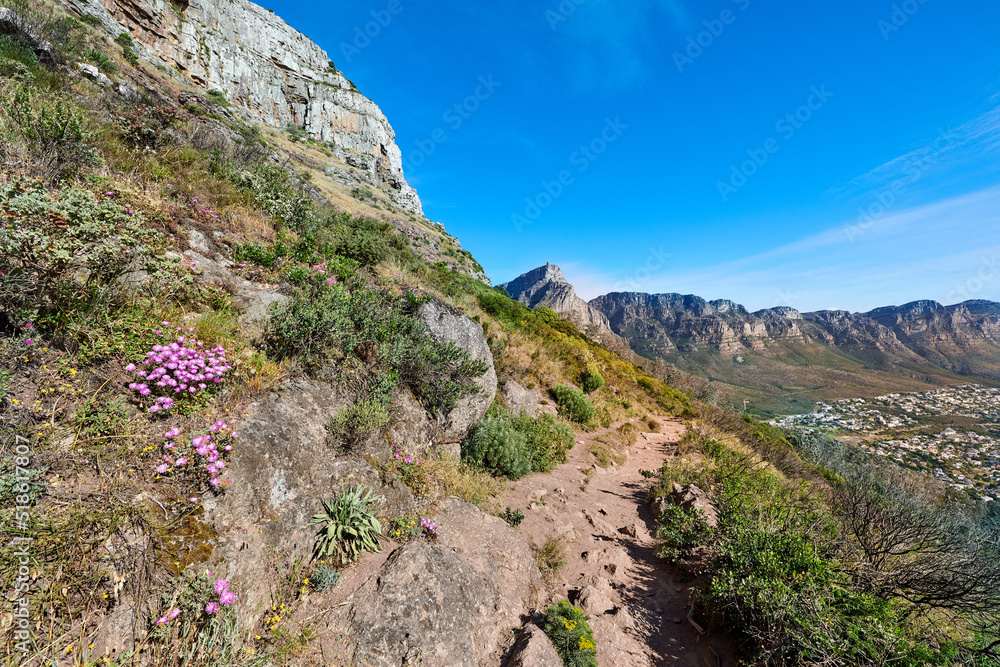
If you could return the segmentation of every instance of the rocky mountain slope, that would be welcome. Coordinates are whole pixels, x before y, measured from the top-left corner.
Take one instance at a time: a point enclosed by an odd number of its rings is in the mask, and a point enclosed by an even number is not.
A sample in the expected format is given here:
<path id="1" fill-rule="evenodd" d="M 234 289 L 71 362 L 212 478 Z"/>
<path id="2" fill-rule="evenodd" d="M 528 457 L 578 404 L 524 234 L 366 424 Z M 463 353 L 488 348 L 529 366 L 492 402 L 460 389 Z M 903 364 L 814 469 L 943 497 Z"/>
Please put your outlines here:
<path id="1" fill-rule="evenodd" d="M 1000 303 L 972 301 L 946 307 L 930 300 L 879 308 L 864 314 L 830 310 L 802 314 L 787 306 L 751 312 L 731 301 L 707 301 L 693 295 L 614 293 L 595 298 L 590 305 L 607 316 L 613 331 L 625 338 L 636 352 L 649 358 L 660 358 L 696 373 L 704 373 L 719 381 L 757 391 L 768 389 L 812 399 L 820 389 L 825 397 L 839 385 L 846 396 L 858 392 L 954 382 L 953 374 L 1000 380 Z M 851 375 L 850 381 L 823 376 L 822 369 Z M 750 367 L 757 367 L 756 381 L 742 377 Z"/>
<path id="2" fill-rule="evenodd" d="M 254 124 L 277 128 L 298 127 L 314 140 L 325 143 L 341 160 L 367 174 L 373 184 L 385 191 L 402 208 L 421 215 L 421 204 L 415 190 L 407 184 L 403 172 L 401 155 L 389 122 L 377 105 L 360 93 L 319 46 L 270 11 L 246 0 L 200 0 L 169 2 L 157 0 L 59 0 L 80 15 L 95 17 L 111 38 L 127 32 L 133 38 L 137 55 L 207 90 L 220 91 L 241 117 Z"/>
<path id="3" fill-rule="evenodd" d="M 813 400 L 870 395 L 897 390 L 915 391 L 963 381 L 969 376 L 1000 381 L 1000 304 L 982 300 L 947 306 L 926 300 L 864 312 L 830 311 L 803 313 L 786 306 L 751 312 L 741 305 L 728 300 L 708 301 L 695 295 L 628 293 L 611 293 L 587 302 L 579 298 L 558 267 L 549 264 L 531 271 L 504 285 L 512 297 L 531 307 L 545 306 L 576 323 L 600 341 L 625 341 L 632 350 L 647 359 L 662 360 L 683 370 L 715 381 L 728 399 L 740 404 L 744 400 L 765 411 L 791 412 L 810 408 Z"/>
<path id="4" fill-rule="evenodd" d="M 601 312 L 576 295 L 574 288 L 566 279 L 558 266 L 548 263 L 544 266 L 535 269 L 501 285 L 511 297 L 531 308 L 546 307 L 572 322 L 594 339 L 603 342 L 620 342 L 619 338 L 612 330 L 607 317 Z"/>

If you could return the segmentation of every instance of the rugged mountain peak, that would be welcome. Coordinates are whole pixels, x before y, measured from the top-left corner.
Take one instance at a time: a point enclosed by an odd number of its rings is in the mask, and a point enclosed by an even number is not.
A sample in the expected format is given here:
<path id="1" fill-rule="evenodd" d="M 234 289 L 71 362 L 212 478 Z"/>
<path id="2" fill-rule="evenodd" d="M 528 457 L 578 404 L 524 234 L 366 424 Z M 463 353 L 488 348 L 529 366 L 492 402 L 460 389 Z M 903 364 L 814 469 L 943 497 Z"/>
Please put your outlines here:
<path id="1" fill-rule="evenodd" d="M 311 138 L 325 143 L 340 160 L 365 173 L 372 184 L 383 190 L 404 209 L 423 214 L 417 192 L 405 181 L 400 150 L 395 143 L 394 131 L 377 105 L 360 93 L 336 67 L 325 51 L 272 12 L 246 0 L 183 0 L 175 3 L 158 0 L 58 0 L 73 11 L 99 19 L 101 28 L 113 38 L 126 31 L 132 36 L 140 57 L 183 75 L 186 81 L 204 89 L 221 91 L 239 116 L 251 123 L 280 128 L 292 125 L 302 128 Z"/>
<path id="2" fill-rule="evenodd" d="M 527 272 L 515 279 L 502 285 L 511 297 L 531 308 L 544 306 L 571 321 L 586 334 L 603 343 L 621 343 L 620 339 L 613 333 L 606 317 L 577 295 L 573 287 L 566 279 L 559 267 L 549 262 L 545 265 Z"/>

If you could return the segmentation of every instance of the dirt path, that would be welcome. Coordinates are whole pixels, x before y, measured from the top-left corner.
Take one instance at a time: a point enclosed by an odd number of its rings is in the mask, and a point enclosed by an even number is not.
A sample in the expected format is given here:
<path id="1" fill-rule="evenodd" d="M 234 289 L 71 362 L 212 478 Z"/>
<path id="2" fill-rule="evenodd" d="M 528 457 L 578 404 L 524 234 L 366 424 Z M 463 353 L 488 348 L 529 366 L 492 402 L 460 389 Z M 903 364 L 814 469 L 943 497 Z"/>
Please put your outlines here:
<path id="1" fill-rule="evenodd" d="M 655 555 L 654 520 L 644 496 L 651 482 L 640 474 L 640 470 L 658 470 L 663 461 L 675 453 L 675 444 L 686 429 L 680 421 L 661 419 L 659 433 L 640 433 L 621 468 L 595 468 L 589 445 L 604 432 L 580 434 L 567 462 L 547 474 L 533 474 L 513 484 L 504 503 L 526 514 L 520 527 L 527 542 L 539 549 L 550 538 L 562 538 L 567 562 L 553 579 L 551 602 L 568 598 L 586 612 L 598 647 L 598 662 L 601 667 L 638 667 L 676 665 L 698 667 L 715 667 L 720 664 L 731 664 L 730 650 L 723 640 L 699 635 L 687 620 L 688 587 L 674 577 Z M 593 470 L 588 484 L 586 470 Z"/>

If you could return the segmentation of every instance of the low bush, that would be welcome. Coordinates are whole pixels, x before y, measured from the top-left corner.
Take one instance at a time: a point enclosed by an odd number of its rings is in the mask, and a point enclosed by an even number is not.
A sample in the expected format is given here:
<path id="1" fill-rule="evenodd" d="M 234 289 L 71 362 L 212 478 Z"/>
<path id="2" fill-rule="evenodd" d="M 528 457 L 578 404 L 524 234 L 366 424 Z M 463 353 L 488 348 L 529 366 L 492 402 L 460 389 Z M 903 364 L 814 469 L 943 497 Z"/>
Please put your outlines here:
<path id="1" fill-rule="evenodd" d="M 526 437 L 527 450 L 532 470 L 538 472 L 549 472 L 557 464 L 565 463 L 567 459 L 567 452 L 574 447 L 575 441 L 573 432 L 567 425 L 559 423 L 553 415 L 545 414 L 538 418 L 533 418 L 526 416 L 519 417 L 513 421 L 514 428 Z"/>
<path id="2" fill-rule="evenodd" d="M 498 515 L 513 528 L 517 528 L 523 521 L 525 517 L 524 513 L 519 509 L 512 510 L 510 507 L 506 507 L 504 511 Z"/>
<path id="3" fill-rule="evenodd" d="M 39 183 L 15 181 L 0 185 L 0 203 L 9 222 L 0 227 L 0 254 L 4 268 L 3 283 L 16 283 L 23 291 L 19 294 L 0 288 L 0 308 L 8 313 L 31 309 L 35 314 L 60 313 L 81 308 L 107 296 L 106 291 L 119 289 L 119 280 L 128 272 L 142 268 L 151 260 L 151 245 L 159 241 L 159 235 L 145 228 L 143 217 L 134 211 L 106 198 L 75 187 L 66 187 L 51 196 Z M 26 312 L 21 312 L 22 319 L 31 319 Z"/>
<path id="4" fill-rule="evenodd" d="M 517 430 L 509 418 L 487 417 L 474 426 L 463 442 L 462 449 L 463 458 L 473 464 L 495 475 L 518 479 L 531 472 L 531 461 L 526 437 Z"/>
<path id="5" fill-rule="evenodd" d="M 605 381 L 602 375 L 594 368 L 588 368 L 581 376 L 580 380 L 583 393 L 590 394 L 604 386 Z"/>
<path id="6" fill-rule="evenodd" d="M 570 385 L 561 385 L 552 388 L 552 393 L 557 402 L 559 413 L 568 419 L 580 423 L 586 423 L 593 419 L 595 412 L 594 406 L 584 393 L 580 389 Z"/>
<path id="7" fill-rule="evenodd" d="M 546 612 L 542 627 L 546 634 L 551 640 L 565 667 L 597 667 L 596 648 L 592 632 L 582 611 L 565 600 L 550 607 Z"/>
<path id="8" fill-rule="evenodd" d="M 15 91 L 9 100 L 3 100 L 12 123 L 9 131 L 22 135 L 30 152 L 40 163 L 41 172 L 47 179 L 54 180 L 74 176 L 81 167 L 96 162 L 96 156 L 88 145 L 94 134 L 85 129 L 84 117 L 81 111 L 69 103 L 57 98 L 47 99 L 36 97 L 24 86 Z"/>
<path id="9" fill-rule="evenodd" d="M 358 401 L 338 412 L 330 421 L 327 426 L 330 436 L 350 444 L 359 442 L 375 431 L 380 429 L 389 422 L 389 412 L 384 402 L 376 398 L 369 397 Z"/>
<path id="10" fill-rule="evenodd" d="M 117 63 L 107 54 L 97 49 L 91 49 L 84 53 L 84 58 L 98 66 L 99 69 L 107 73 L 113 73 L 117 72 Z"/>
<path id="11" fill-rule="evenodd" d="M 324 563 L 320 563 L 308 578 L 311 585 L 318 592 L 323 592 L 332 588 L 340 581 L 341 575 L 340 571 Z"/>

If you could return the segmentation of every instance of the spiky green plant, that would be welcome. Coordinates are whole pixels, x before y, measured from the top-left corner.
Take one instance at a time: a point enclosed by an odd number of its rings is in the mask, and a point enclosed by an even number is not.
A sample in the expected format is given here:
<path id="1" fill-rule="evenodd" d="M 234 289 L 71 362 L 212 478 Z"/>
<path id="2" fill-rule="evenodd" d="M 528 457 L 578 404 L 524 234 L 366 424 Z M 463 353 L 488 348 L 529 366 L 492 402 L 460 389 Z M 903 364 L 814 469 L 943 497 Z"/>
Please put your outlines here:
<path id="1" fill-rule="evenodd" d="M 360 486 L 355 486 L 343 492 L 332 501 L 322 500 L 324 513 L 314 515 L 308 525 L 319 525 L 313 557 L 320 559 L 337 557 L 344 566 L 357 561 L 365 551 L 380 552 L 381 523 L 368 509 L 375 501 L 371 491 Z"/>

